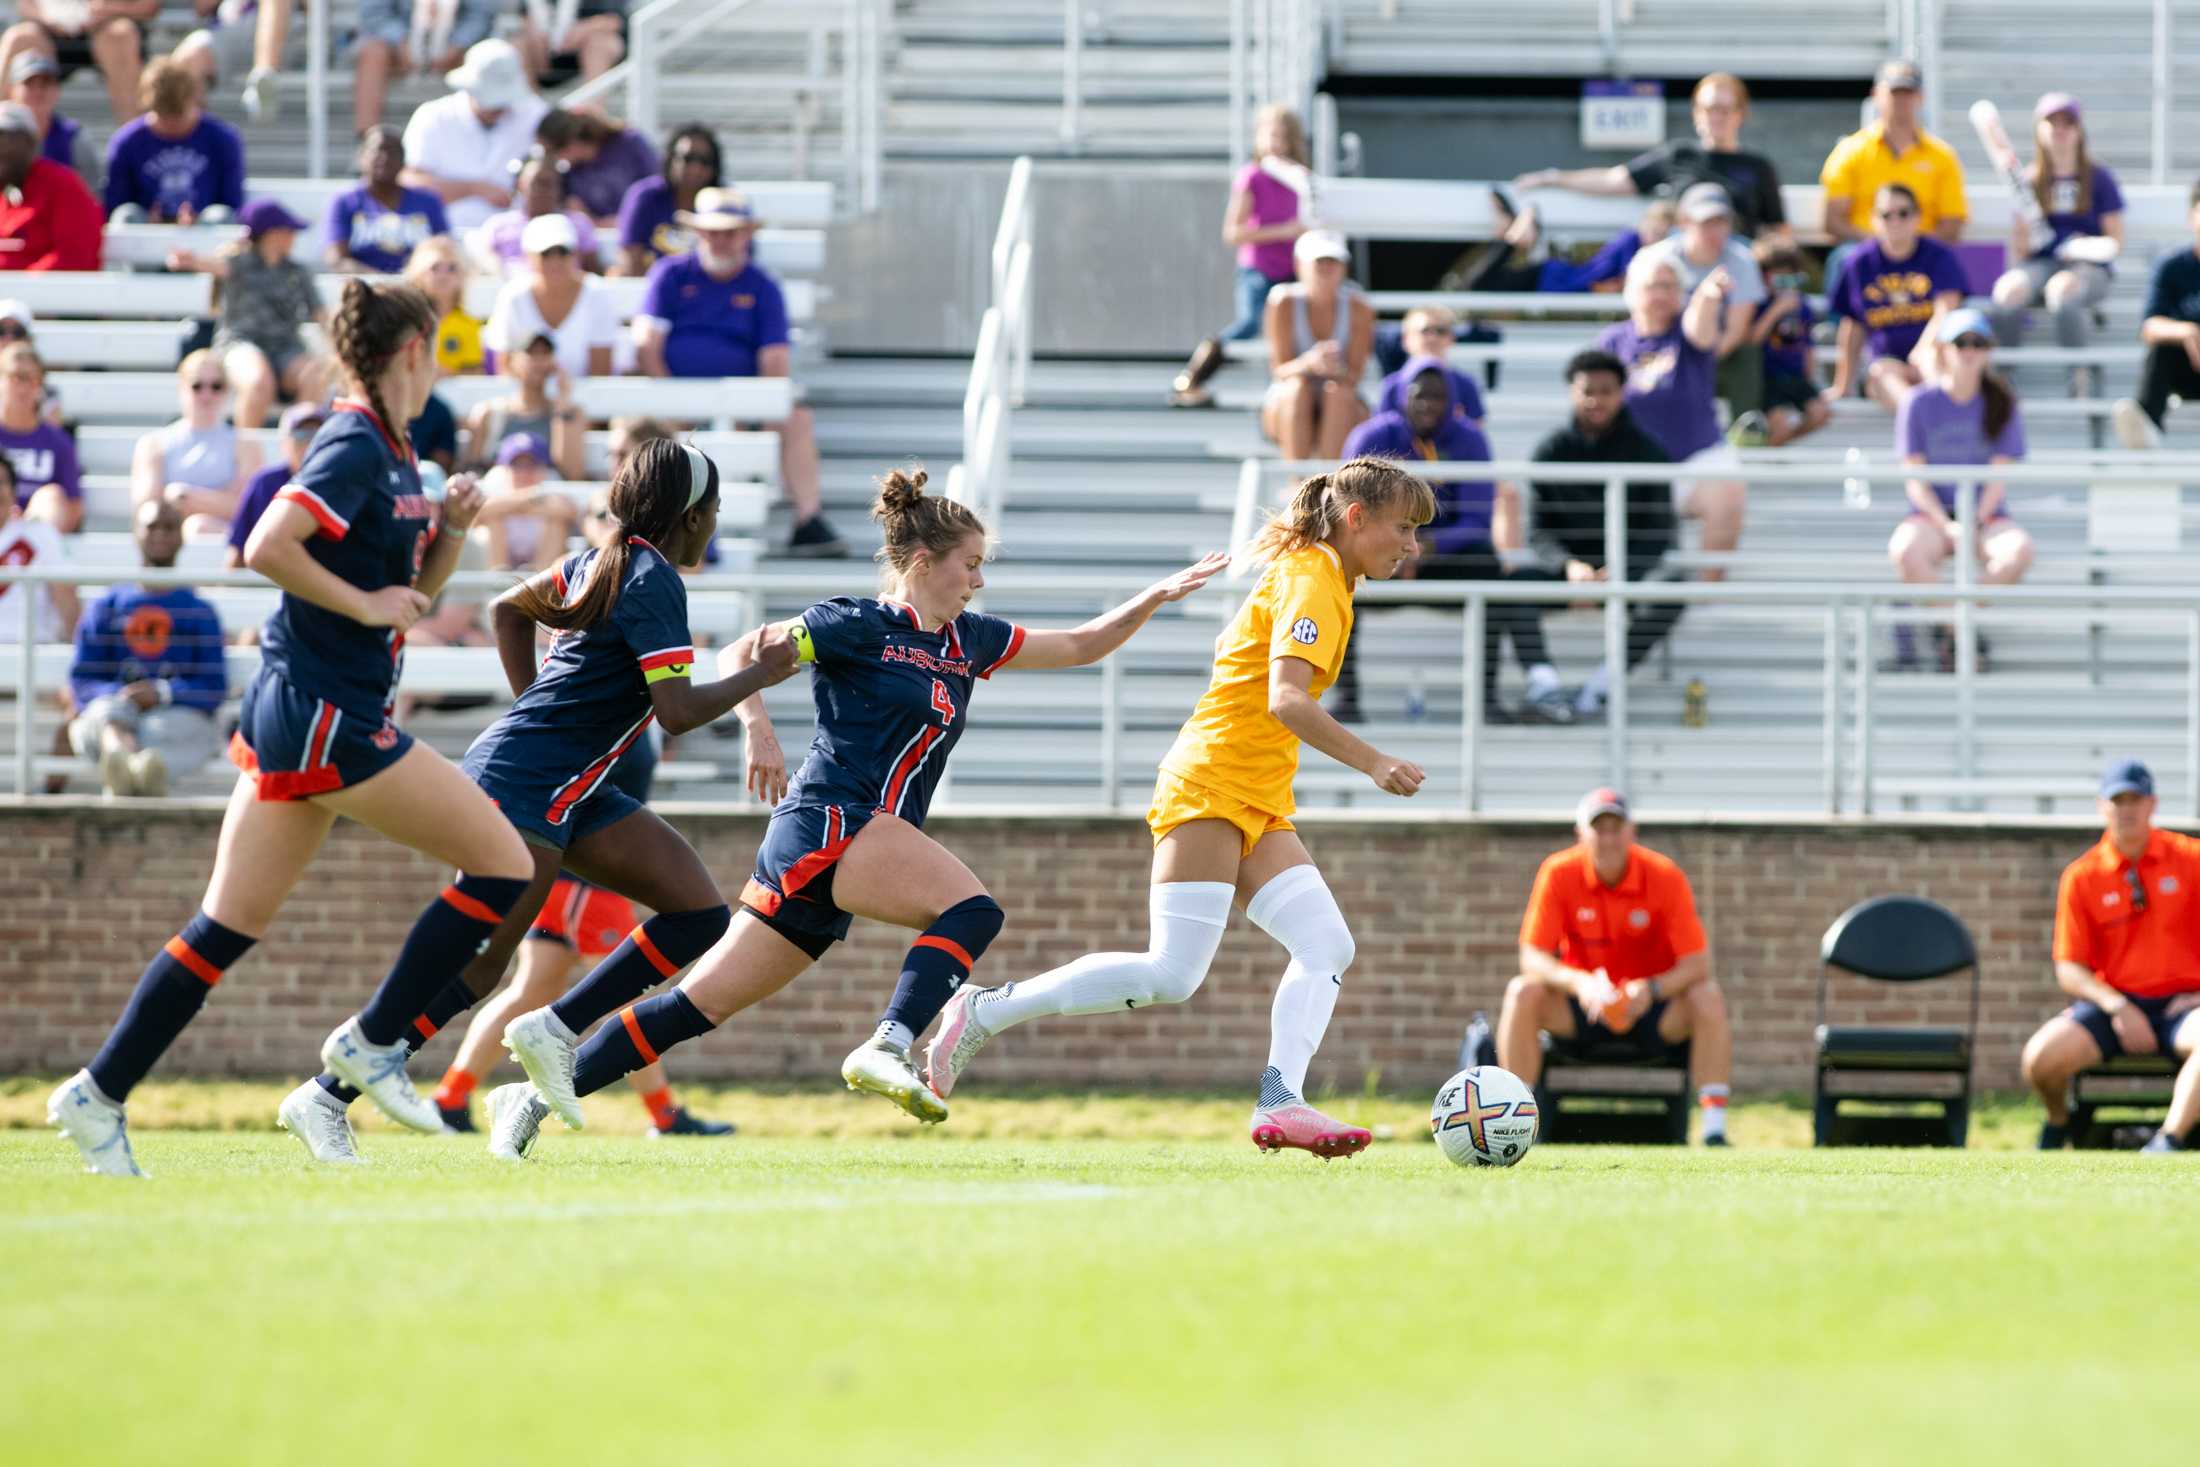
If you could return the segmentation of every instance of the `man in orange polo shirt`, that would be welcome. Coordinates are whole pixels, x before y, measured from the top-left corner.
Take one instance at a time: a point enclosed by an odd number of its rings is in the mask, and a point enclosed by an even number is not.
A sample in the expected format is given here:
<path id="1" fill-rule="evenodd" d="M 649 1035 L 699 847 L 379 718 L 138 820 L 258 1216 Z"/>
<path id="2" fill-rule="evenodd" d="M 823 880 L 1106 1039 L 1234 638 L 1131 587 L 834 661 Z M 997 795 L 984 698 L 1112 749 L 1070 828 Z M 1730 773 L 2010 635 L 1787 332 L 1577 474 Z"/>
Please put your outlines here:
<path id="1" fill-rule="evenodd" d="M 1508 985 L 1497 1029 L 1499 1064 L 1533 1086 L 1542 1071 L 1541 1035 L 1630 1037 L 1648 1054 L 1690 1038 L 1706 1145 L 1724 1147 L 1732 1051 L 1731 1031 L 1721 989 L 1710 974 L 1708 945 L 1686 876 L 1670 858 L 1638 845 L 1627 802 L 1619 792 L 1604 787 L 1585 794 L 1576 811 L 1577 844 L 1545 859 L 1537 875 L 1520 933 L 1520 973 Z"/>
<path id="2" fill-rule="evenodd" d="M 2181 1150 L 2200 1112 L 2200 901 L 2200 840 L 2152 827 L 2156 804 L 2152 775 L 2137 759 L 2112 764 L 2101 782 L 2099 808 L 2106 830 L 2100 843 L 2066 867 L 2061 878 L 2053 947 L 2056 980 L 2074 1002 L 2032 1036 L 2023 1053 L 2023 1072 L 2048 1111 L 2039 1148 L 2058 1149 L 2068 1141 L 2068 1086 L 2085 1067 L 2122 1054 L 2164 1054 L 2182 1058 L 2168 1115 L 2144 1149 L 2152 1154 Z"/>

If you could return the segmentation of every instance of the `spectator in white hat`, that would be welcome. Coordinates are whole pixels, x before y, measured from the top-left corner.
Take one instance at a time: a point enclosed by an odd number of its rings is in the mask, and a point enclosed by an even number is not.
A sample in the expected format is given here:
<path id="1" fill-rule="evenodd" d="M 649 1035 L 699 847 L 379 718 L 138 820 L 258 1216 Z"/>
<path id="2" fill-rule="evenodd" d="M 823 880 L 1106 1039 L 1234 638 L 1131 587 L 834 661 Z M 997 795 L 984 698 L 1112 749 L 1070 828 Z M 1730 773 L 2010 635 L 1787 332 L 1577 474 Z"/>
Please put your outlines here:
<path id="1" fill-rule="evenodd" d="M 1375 313 L 1364 292 L 1348 278 L 1350 254 L 1342 235 L 1327 229 L 1311 229 L 1300 235 L 1292 247 L 1298 281 L 1271 289 L 1264 308 L 1264 329 L 1270 352 L 1272 379 L 1261 408 L 1262 429 L 1288 459 L 1338 459 L 1348 436 L 1369 414 L 1357 391 L 1373 345 Z"/>
<path id="2" fill-rule="evenodd" d="M 558 368 L 574 379 L 611 374 L 620 317 L 608 286 L 583 270 L 578 256 L 579 236 L 573 221 L 563 214 L 546 214 L 529 220 L 520 234 L 525 267 L 502 288 L 483 333 L 483 344 L 498 355 L 498 369 L 506 375 L 514 374 L 513 357 L 541 335 L 551 339 Z"/>
<path id="3" fill-rule="evenodd" d="M 407 166 L 400 181 L 436 192 L 444 201 L 451 226 L 458 232 L 469 231 L 512 204 L 511 169 L 533 149 L 536 130 L 549 106 L 530 87 L 519 52 L 507 42 L 492 39 L 478 42 L 466 52 L 464 64 L 446 75 L 454 92 L 416 109 L 404 132 Z"/>
<path id="4" fill-rule="evenodd" d="M 708 188 L 697 193 L 694 209 L 676 212 L 674 221 L 694 234 L 694 250 L 661 258 L 650 268 L 634 326 L 639 369 L 654 377 L 787 377 L 791 370 L 791 339 L 784 296 L 777 282 L 752 260 L 752 242 L 758 223 L 746 198 L 733 188 Z M 811 411 L 798 403 L 787 418 L 773 426 L 780 435 L 783 486 L 796 523 L 785 553 L 802 558 L 845 557 L 848 548 L 821 513 L 820 466 Z"/>

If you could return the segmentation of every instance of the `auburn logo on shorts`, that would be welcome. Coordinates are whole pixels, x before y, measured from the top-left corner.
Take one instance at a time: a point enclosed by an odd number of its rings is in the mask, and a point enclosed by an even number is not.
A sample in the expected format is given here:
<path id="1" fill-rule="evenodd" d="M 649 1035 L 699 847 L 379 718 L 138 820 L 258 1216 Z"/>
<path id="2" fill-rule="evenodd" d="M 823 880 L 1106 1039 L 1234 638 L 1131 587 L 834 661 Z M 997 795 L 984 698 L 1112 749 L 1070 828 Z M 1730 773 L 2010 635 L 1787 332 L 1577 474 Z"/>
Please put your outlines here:
<path id="1" fill-rule="evenodd" d="M 1292 626 L 1290 634 L 1293 640 L 1303 645 L 1311 645 L 1319 640 L 1319 629 L 1315 620 L 1309 617 L 1303 617 L 1296 620 Z"/>
<path id="2" fill-rule="evenodd" d="M 399 732 L 397 726 L 387 721 L 370 737 L 371 744 L 379 750 L 386 751 L 394 747 L 398 740 Z"/>

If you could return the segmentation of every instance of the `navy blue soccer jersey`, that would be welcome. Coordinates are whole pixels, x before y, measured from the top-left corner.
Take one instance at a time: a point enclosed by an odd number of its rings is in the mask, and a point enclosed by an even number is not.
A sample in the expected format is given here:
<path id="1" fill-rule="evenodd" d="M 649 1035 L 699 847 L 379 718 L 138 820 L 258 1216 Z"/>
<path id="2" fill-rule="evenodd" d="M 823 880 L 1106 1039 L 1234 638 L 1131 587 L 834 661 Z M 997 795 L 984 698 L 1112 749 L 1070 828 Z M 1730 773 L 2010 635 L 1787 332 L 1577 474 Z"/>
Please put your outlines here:
<path id="1" fill-rule="evenodd" d="M 592 627 L 557 633 L 535 679 L 500 719 L 481 735 L 467 759 L 552 784 L 546 816 L 553 825 L 607 781 L 623 756 L 645 739 L 653 716 L 649 684 L 668 678 L 689 678 L 694 663 L 684 583 L 673 564 L 645 540 L 631 541 L 624 583 L 610 615 Z M 553 568 L 553 582 L 564 601 L 579 597 L 602 552 L 593 549 L 568 557 Z"/>
<path id="2" fill-rule="evenodd" d="M 436 533 L 436 508 L 424 495 L 410 448 L 391 438 L 377 416 L 364 406 L 341 400 L 315 438 L 297 475 L 274 496 L 308 511 L 320 528 L 305 544 L 309 556 L 330 572 L 366 592 L 413 584 Z M 372 627 L 285 593 L 262 631 L 262 663 L 300 692 L 329 703 L 347 714 L 379 724 L 387 717 L 400 667 L 403 638 L 389 628 Z"/>
<path id="3" fill-rule="evenodd" d="M 1005 620 L 967 610 L 941 628 L 925 631 L 914 608 L 899 602 L 841 597 L 814 604 L 791 628 L 802 661 L 813 663 L 812 687 L 818 718 L 811 747 L 780 808 L 854 806 L 887 812 L 921 825 L 950 753 L 962 732 L 974 684 L 1012 659 L 1022 646 L 1025 630 Z"/>

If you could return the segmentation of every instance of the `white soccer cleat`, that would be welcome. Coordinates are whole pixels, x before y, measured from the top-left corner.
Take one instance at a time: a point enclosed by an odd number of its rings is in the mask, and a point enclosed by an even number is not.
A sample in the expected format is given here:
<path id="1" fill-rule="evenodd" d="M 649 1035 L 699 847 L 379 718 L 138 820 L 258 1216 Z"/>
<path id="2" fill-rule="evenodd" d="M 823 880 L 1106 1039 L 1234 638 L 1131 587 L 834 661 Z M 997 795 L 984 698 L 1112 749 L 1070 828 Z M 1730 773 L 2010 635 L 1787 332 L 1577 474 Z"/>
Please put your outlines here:
<path id="1" fill-rule="evenodd" d="M 489 1151 L 494 1158 L 513 1162 L 525 1161 L 536 1143 L 543 1120 L 550 1114 L 550 1109 L 529 1083 L 515 1082 L 498 1087 L 487 1098 L 486 1104 L 490 1118 Z"/>
<path id="2" fill-rule="evenodd" d="M 47 1110 L 48 1120 L 77 1146 L 87 1162 L 87 1170 L 100 1175 L 143 1178 L 147 1175 L 135 1162 L 126 1130 L 125 1108 L 100 1096 L 87 1071 L 80 1071 L 52 1093 Z"/>
<path id="3" fill-rule="evenodd" d="M 287 1095 L 278 1110 L 278 1124 L 303 1142 L 314 1161 L 332 1165 L 364 1166 L 368 1163 L 358 1152 L 355 1138 L 348 1123 L 348 1109 L 315 1080 L 308 1080 Z"/>
<path id="4" fill-rule="evenodd" d="M 506 1028 L 502 1042 L 523 1067 L 538 1094 L 571 1130 L 584 1129 L 584 1119 L 575 1090 L 576 1044 L 567 1038 L 547 1007 L 521 1015 Z"/>
<path id="5" fill-rule="evenodd" d="M 2162 447 L 2164 436 L 2141 406 L 2133 398 L 2120 398 L 2112 405 L 2111 416 L 2113 426 L 2122 447 L 2135 451 L 2152 451 Z"/>
<path id="6" fill-rule="evenodd" d="M 960 1076 L 992 1034 L 975 1019 L 976 999 L 992 990 L 962 986 L 942 1012 L 939 1028 L 926 1050 L 925 1081 L 934 1094 L 944 1100 L 950 1095 Z"/>
<path id="7" fill-rule="evenodd" d="M 443 1134 L 447 1128 L 434 1104 L 415 1090 L 405 1067 L 410 1054 L 403 1040 L 387 1045 L 370 1044 L 361 1031 L 356 1015 L 332 1033 L 321 1048 L 323 1066 L 347 1084 L 360 1091 L 393 1120 L 413 1130 L 431 1134 Z"/>
<path id="8" fill-rule="evenodd" d="M 850 1089 L 884 1096 L 920 1122 L 935 1124 L 946 1120 L 949 1107 L 935 1094 L 913 1067 L 908 1052 L 875 1037 L 848 1054 L 840 1073 Z"/>

